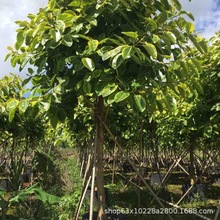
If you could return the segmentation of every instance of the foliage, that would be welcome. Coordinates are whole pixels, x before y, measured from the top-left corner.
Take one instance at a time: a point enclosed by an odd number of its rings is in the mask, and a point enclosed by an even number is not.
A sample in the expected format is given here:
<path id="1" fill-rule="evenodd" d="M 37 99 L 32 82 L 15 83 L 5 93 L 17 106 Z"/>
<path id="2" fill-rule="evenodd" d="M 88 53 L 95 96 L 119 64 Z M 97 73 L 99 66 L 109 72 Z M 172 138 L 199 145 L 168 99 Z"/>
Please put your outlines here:
<path id="1" fill-rule="evenodd" d="M 205 53 L 207 49 L 205 41 L 194 33 L 194 25 L 183 18 L 185 14 L 192 18 L 191 14 L 181 10 L 181 6 L 178 0 L 172 1 L 152 1 L 148 0 L 142 1 L 116 0 L 100 1 L 65 1 L 64 5 L 58 1 L 50 0 L 47 8 L 41 9 L 37 15 L 29 14 L 29 21 L 16 21 L 19 26 L 16 46 L 7 57 L 11 56 L 12 67 L 19 63 L 21 70 L 28 63 L 32 64 L 38 68 L 36 74 L 29 68 L 30 76 L 27 80 L 32 80 L 34 87 L 40 86 L 42 93 L 50 93 L 43 108 L 49 113 L 51 123 L 55 126 L 58 121 L 62 122 L 65 114 L 63 110 L 68 106 L 76 104 L 76 96 L 84 95 L 93 102 L 90 97 L 103 96 L 109 105 L 126 101 L 132 106 L 142 112 L 146 110 L 152 113 L 161 108 L 170 111 L 174 102 L 172 93 L 174 92 L 181 97 L 186 87 L 190 86 L 192 92 L 201 88 L 197 79 L 202 70 L 199 59 L 193 55 L 189 46 L 189 39 L 201 53 Z M 186 86 L 186 80 L 189 80 L 193 77 L 195 81 Z M 66 101 L 69 94 L 68 105 Z"/>
<path id="2" fill-rule="evenodd" d="M 217 134 L 218 136 L 220 126 L 218 117 L 219 115 L 219 92 L 220 94 L 219 87 L 219 78 L 220 68 L 219 70 L 220 63 L 218 58 L 216 57 L 219 57 L 219 48 L 220 36 L 220 32 L 218 32 L 217 34 L 210 39 L 210 46 L 208 52 L 208 53 L 204 58 L 203 67 L 205 71 L 205 73 L 203 79 L 203 86 L 205 93 L 202 102 L 203 100 L 203 105 L 207 113 L 205 114 L 208 116 L 209 120 L 207 120 L 207 124 L 203 127 L 204 129 L 204 136 L 208 138 L 210 138 L 215 135 Z"/>
<path id="3" fill-rule="evenodd" d="M 36 199 L 41 201 L 45 204 L 57 204 L 60 202 L 60 198 L 53 195 L 49 194 L 36 185 L 34 185 L 30 187 L 19 191 L 14 191 L 11 193 L 7 193 L 6 191 L 2 190 L 0 192 L 0 204 L 2 212 L 2 218 L 0 219 L 5 220 L 6 218 L 6 214 L 8 210 L 12 207 L 17 204 L 21 204 L 31 197 L 33 201 L 36 197 Z"/>
<path id="4" fill-rule="evenodd" d="M 212 147 L 218 146 L 218 136 L 220 127 L 218 114 L 219 96 L 219 61 L 217 58 L 219 54 L 219 33 L 215 33 L 217 34 L 211 38 L 209 42 L 208 53 L 201 56 L 202 63 L 203 67 L 203 72 L 200 77 L 200 86 L 201 84 L 200 92 L 195 93 L 195 100 L 188 96 L 183 102 L 178 105 L 177 113 L 174 111 L 172 116 L 168 118 L 165 118 L 160 121 L 160 129 L 162 136 L 166 138 L 163 142 L 167 143 L 171 141 L 178 141 L 179 139 L 179 144 L 183 144 L 185 142 L 189 139 L 189 134 L 193 132 L 197 138 L 203 142 L 200 144 L 207 148 L 207 146 Z"/>
<path id="5" fill-rule="evenodd" d="M 67 194 L 65 195 L 61 198 L 61 202 L 59 203 L 59 207 L 57 211 L 58 212 L 59 220 L 67 220 L 71 219 L 74 215 L 79 201 L 80 196 L 80 192 L 79 191 L 75 191 L 75 192 L 71 194 Z"/>

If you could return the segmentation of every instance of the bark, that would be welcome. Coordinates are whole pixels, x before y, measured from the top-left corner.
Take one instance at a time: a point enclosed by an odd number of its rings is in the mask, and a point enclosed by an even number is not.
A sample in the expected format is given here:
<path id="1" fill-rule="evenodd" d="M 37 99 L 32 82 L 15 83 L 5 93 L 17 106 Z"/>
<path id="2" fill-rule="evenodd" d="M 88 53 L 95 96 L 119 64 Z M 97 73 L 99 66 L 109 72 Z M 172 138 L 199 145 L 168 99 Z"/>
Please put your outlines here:
<path id="1" fill-rule="evenodd" d="M 191 184 L 194 184 L 195 175 L 194 168 L 194 152 L 195 142 L 195 138 L 193 134 L 191 134 L 190 141 L 190 150 L 189 148 L 190 152 L 189 151 L 190 155 L 190 170 L 189 168 L 190 180 Z"/>
<path id="2" fill-rule="evenodd" d="M 139 157 L 141 160 L 142 161 L 143 161 L 144 155 L 144 151 L 143 138 L 143 134 L 144 122 L 142 118 L 141 120 L 140 124 L 141 122 L 140 135 L 140 140 L 139 153 Z"/>
<path id="3" fill-rule="evenodd" d="M 98 99 L 96 111 L 95 124 L 96 122 L 96 142 L 95 140 L 96 147 L 95 145 L 96 151 L 96 157 L 97 165 L 96 163 L 97 170 L 97 174 L 96 179 L 98 195 L 99 209 L 98 216 L 98 220 L 102 220 L 106 219 L 105 212 L 105 207 L 106 201 L 105 197 L 104 184 L 104 180 L 103 161 L 103 156 L 104 152 L 103 148 L 104 138 L 104 131 L 103 126 L 100 120 L 98 119 L 104 120 L 105 116 L 104 111 L 104 101 L 102 96 L 101 95 Z"/>

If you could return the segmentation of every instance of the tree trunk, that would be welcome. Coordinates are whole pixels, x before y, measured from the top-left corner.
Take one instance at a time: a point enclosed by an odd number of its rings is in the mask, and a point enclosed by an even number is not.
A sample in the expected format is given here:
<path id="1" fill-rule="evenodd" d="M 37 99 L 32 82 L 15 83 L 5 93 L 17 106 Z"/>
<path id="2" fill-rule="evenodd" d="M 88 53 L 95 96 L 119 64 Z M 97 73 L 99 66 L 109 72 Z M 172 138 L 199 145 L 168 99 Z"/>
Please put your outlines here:
<path id="1" fill-rule="evenodd" d="M 105 115 L 104 112 L 104 101 L 102 96 L 101 96 L 99 97 L 98 98 L 96 112 L 95 122 L 96 124 L 96 138 L 95 142 L 96 154 L 96 159 L 97 165 L 96 163 L 97 170 L 97 174 L 96 179 L 98 195 L 99 209 L 98 216 L 98 220 L 104 220 L 105 218 L 105 207 L 106 201 L 105 197 L 104 184 L 104 180 L 103 161 L 103 156 L 104 152 L 103 148 L 104 138 L 104 131 L 103 126 L 100 120 L 98 119 L 104 120 Z"/>
<path id="2" fill-rule="evenodd" d="M 141 123 L 140 121 L 141 126 L 140 131 L 140 139 L 139 154 L 139 160 L 140 158 L 142 162 L 144 157 L 144 153 L 143 138 L 143 127 L 144 129 L 143 125 L 144 127 L 144 122 L 142 118 L 141 119 Z"/>
<path id="3" fill-rule="evenodd" d="M 193 186 L 195 177 L 194 166 L 194 152 L 195 138 L 193 134 L 191 134 L 190 139 L 190 150 L 189 148 L 190 152 L 190 167 L 189 171 L 190 177 L 190 181 Z"/>

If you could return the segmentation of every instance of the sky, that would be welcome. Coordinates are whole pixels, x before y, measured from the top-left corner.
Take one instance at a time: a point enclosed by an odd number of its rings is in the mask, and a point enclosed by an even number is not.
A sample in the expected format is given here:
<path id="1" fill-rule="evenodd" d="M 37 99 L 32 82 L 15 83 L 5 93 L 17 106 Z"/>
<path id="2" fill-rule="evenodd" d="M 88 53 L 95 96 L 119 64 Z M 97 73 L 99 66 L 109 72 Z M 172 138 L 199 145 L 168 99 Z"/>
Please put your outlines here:
<path id="1" fill-rule="evenodd" d="M 25 78 L 27 70 L 23 70 L 20 74 L 17 68 L 11 68 L 9 60 L 4 63 L 4 59 L 8 52 L 7 46 L 14 46 L 16 37 L 16 30 L 18 27 L 15 23 L 16 20 L 27 20 L 27 16 L 30 12 L 34 14 L 38 12 L 39 8 L 46 7 L 48 0 L 0 0 L 0 63 L 0 78 L 10 73 L 19 74 L 23 78 Z M 195 23 L 196 31 L 198 31 L 202 37 L 207 38 L 207 39 L 214 35 L 216 31 L 220 30 L 220 0 L 180 0 L 184 10 L 190 12 L 194 15 L 195 19 Z"/>

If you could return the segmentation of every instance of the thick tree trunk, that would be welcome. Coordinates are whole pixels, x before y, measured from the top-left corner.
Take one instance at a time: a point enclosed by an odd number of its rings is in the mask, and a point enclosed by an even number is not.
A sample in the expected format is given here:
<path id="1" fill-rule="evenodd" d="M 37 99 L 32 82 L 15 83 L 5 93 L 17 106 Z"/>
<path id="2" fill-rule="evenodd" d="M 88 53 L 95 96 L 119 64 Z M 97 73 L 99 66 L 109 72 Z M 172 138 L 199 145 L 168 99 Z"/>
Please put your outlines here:
<path id="1" fill-rule="evenodd" d="M 103 97 L 99 96 L 98 99 L 96 111 L 95 124 L 96 122 L 96 138 L 95 142 L 96 146 L 96 156 L 97 166 L 96 164 L 97 170 L 97 174 L 96 178 L 97 188 L 98 194 L 99 208 L 98 220 L 104 220 L 105 218 L 105 207 L 106 201 L 105 197 L 104 184 L 104 180 L 103 161 L 103 156 L 104 152 L 103 151 L 104 135 L 104 131 L 103 126 L 99 119 L 104 120 L 105 115 L 104 112 L 104 102 Z"/>

